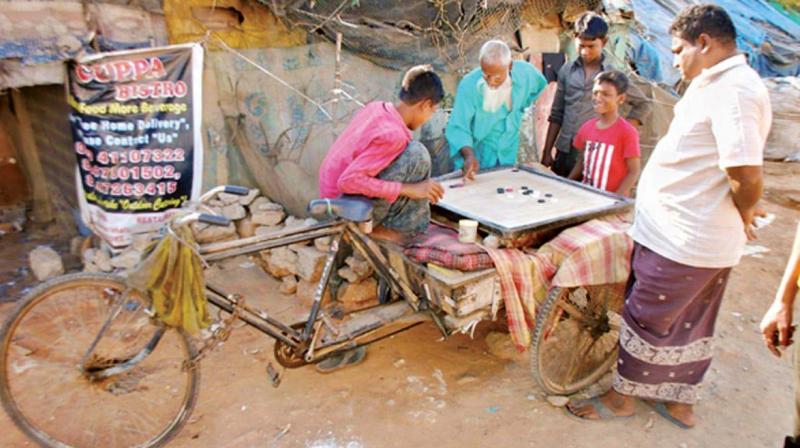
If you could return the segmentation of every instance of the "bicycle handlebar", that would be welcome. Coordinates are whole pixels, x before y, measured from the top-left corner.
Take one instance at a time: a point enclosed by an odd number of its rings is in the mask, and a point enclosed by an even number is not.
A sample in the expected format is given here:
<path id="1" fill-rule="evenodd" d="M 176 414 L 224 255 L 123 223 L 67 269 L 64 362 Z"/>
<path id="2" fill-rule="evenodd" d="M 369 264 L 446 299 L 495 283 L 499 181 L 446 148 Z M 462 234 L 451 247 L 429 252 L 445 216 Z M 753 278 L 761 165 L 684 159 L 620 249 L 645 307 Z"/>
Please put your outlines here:
<path id="1" fill-rule="evenodd" d="M 231 219 L 226 217 L 205 213 L 201 213 L 197 219 L 200 222 L 212 225 L 221 226 L 227 226 L 231 223 Z"/>
<path id="2" fill-rule="evenodd" d="M 227 185 L 229 186 L 224 186 L 224 192 L 226 193 L 233 194 L 241 196 L 247 195 L 250 191 L 247 187 L 237 186 Z"/>
<path id="3" fill-rule="evenodd" d="M 248 194 L 250 190 L 246 187 L 229 185 L 215 187 L 209 190 L 201 196 L 197 201 L 201 203 L 205 203 L 209 200 L 214 197 L 218 194 L 223 192 L 227 193 L 232 194 L 243 196 Z"/>
<path id="4" fill-rule="evenodd" d="M 206 224 L 218 226 L 228 226 L 232 220 L 228 218 L 214 214 L 205 204 L 220 193 L 227 193 L 242 196 L 246 195 L 251 191 L 247 187 L 228 185 L 214 187 L 199 197 L 197 201 L 185 204 L 187 213 L 175 217 L 170 224 L 175 228 L 187 225 L 198 221 Z"/>

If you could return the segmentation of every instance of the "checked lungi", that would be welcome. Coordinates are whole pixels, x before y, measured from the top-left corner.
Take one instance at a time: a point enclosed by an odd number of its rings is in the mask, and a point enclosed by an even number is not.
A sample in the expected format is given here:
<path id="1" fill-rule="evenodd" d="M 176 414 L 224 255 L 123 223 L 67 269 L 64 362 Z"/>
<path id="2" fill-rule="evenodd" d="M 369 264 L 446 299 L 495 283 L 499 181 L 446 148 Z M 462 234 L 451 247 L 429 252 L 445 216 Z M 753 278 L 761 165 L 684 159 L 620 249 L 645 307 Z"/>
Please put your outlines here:
<path id="1" fill-rule="evenodd" d="M 618 367 L 614 383 L 615 390 L 623 394 L 658 401 L 694 404 L 697 400 L 699 386 L 711 362 L 714 327 L 731 268 L 700 268 L 688 266 L 668 259 L 637 243 L 634 248 L 631 277 L 628 288 L 620 333 Z"/>

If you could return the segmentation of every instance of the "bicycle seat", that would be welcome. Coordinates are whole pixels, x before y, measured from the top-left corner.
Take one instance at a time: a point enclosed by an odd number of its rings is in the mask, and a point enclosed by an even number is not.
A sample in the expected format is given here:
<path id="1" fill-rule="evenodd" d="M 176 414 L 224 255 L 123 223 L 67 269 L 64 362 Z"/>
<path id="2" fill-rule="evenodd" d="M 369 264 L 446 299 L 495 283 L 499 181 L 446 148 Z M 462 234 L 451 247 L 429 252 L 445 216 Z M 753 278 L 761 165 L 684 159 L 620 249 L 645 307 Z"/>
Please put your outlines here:
<path id="1" fill-rule="evenodd" d="M 310 214 L 315 218 L 334 217 L 354 222 L 365 222 L 371 220 L 373 208 L 372 202 L 367 198 L 356 196 L 346 196 L 334 199 L 317 199 L 310 201 L 307 208 Z"/>

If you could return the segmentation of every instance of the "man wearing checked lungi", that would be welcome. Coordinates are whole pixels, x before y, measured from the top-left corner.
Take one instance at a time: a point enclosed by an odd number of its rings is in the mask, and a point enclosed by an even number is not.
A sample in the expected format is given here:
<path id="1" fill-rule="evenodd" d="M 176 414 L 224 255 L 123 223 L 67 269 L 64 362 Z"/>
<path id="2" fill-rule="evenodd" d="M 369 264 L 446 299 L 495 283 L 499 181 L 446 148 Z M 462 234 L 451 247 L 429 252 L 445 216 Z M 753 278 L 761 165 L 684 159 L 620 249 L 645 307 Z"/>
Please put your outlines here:
<path id="1" fill-rule="evenodd" d="M 632 259 L 632 272 L 623 313 L 617 371 L 612 389 L 605 394 L 583 402 L 570 404 L 567 410 L 578 417 L 591 420 L 631 416 L 634 412 L 636 398 L 643 400 L 669 421 L 684 429 L 696 425 L 693 409 L 701 382 L 711 363 L 714 326 L 731 268 L 739 262 L 746 240 L 755 238 L 753 223 L 762 189 L 762 154 L 771 122 L 771 109 L 767 90 L 756 72 L 748 66 L 745 56 L 737 53 L 735 28 L 725 9 L 712 5 L 694 5 L 681 12 L 670 27 L 675 64 L 690 86 L 675 108 L 675 115 L 667 133 L 659 142 L 642 174 L 638 190 L 635 218 L 631 233 L 635 243 Z"/>

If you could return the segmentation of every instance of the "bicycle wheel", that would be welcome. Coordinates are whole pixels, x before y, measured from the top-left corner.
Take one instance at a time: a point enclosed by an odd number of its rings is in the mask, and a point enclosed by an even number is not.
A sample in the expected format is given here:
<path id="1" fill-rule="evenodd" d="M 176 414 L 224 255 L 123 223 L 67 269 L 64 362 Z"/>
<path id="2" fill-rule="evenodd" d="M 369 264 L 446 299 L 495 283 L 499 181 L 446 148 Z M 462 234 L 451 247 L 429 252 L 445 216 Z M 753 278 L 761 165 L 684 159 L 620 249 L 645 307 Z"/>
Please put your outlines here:
<path id="1" fill-rule="evenodd" d="M 531 369 L 534 376 L 540 385 L 547 393 L 565 395 L 574 393 L 594 383 L 613 367 L 617 354 L 617 347 L 624 295 L 625 283 L 571 288 L 554 287 L 537 315 L 535 330 L 532 340 Z"/>
<path id="2" fill-rule="evenodd" d="M 102 379 L 92 379 L 92 374 L 134 359 L 163 328 L 152 320 L 146 312 L 149 300 L 140 293 L 126 289 L 122 278 L 101 274 L 74 274 L 61 277 L 40 285 L 25 296 L 0 330 L 0 397 L 7 412 L 20 429 L 41 445 L 49 447 L 131 447 L 161 446 L 174 436 L 187 421 L 196 400 L 199 384 L 199 369 L 185 369 L 183 363 L 196 353 L 187 337 L 180 331 L 165 331 L 152 352 L 125 371 Z M 108 323 L 90 357 L 84 356 L 107 321 Z"/>

